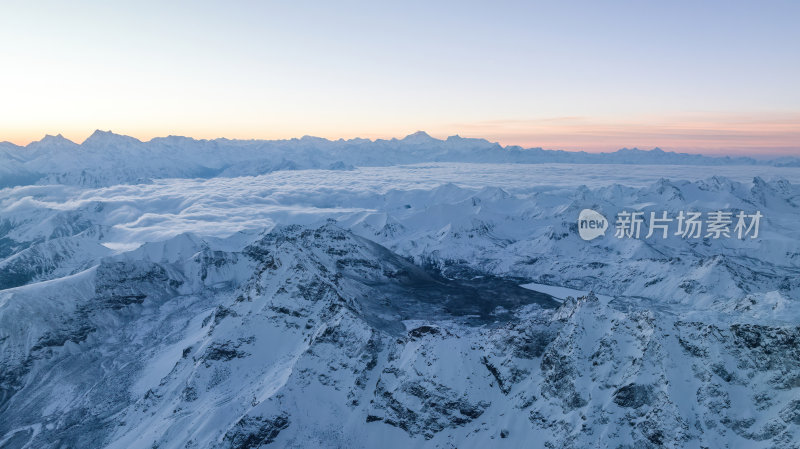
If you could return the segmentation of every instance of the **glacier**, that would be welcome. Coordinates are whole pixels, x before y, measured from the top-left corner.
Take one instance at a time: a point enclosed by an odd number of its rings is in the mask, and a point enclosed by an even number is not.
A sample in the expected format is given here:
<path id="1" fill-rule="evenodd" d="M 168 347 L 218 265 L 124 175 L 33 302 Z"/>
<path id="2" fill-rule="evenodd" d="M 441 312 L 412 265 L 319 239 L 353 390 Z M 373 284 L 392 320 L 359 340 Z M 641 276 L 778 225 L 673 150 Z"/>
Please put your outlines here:
<path id="1" fill-rule="evenodd" d="M 456 138 L 438 140 L 421 133 L 391 141 L 328 141 L 311 137 L 286 141 L 202 141 L 173 137 L 146 142 L 101 131 L 80 145 L 52 136 L 26 147 L 0 146 L 0 362 L 0 448 L 251 448 L 268 447 L 437 448 L 536 447 L 559 448 L 798 448 L 800 438 L 800 170 L 789 161 L 728 160 L 632 150 L 602 156 L 503 148 L 485 141 Z M 758 210 L 764 215 L 758 239 L 617 239 L 611 233 L 590 242 L 579 239 L 575 219 L 585 207 L 612 217 L 619 211 Z M 634 162 L 619 166 L 616 156 Z"/>

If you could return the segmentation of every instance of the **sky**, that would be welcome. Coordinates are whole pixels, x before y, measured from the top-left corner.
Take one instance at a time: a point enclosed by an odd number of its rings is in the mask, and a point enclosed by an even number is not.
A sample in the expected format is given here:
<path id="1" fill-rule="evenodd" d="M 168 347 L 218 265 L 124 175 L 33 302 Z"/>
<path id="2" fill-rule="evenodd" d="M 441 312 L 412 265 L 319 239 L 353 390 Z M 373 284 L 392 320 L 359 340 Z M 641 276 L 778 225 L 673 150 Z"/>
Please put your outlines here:
<path id="1" fill-rule="evenodd" d="M 329 138 L 390 138 L 424 130 L 433 136 L 481 137 L 507 145 L 607 152 L 626 147 L 737 155 L 800 155 L 800 1 L 521 1 L 287 2 L 213 1 L 11 1 L 0 2 L 0 139 L 23 145 L 55 133 L 80 143 L 98 128 L 143 139 L 168 135 L 275 139 L 311 135 Z"/>

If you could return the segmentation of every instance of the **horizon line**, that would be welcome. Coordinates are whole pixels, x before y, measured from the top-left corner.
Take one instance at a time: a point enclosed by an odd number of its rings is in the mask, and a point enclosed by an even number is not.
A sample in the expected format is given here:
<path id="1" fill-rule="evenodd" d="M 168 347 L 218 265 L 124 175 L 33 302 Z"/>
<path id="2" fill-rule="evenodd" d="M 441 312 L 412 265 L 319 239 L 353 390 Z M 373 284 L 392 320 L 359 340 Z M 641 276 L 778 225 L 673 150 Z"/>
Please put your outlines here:
<path id="1" fill-rule="evenodd" d="M 515 144 L 504 144 L 499 141 L 484 137 L 464 136 L 458 133 L 442 137 L 436 137 L 423 130 L 419 130 L 401 137 L 380 137 L 367 133 L 365 137 L 341 137 L 335 138 L 306 134 L 299 137 L 273 138 L 263 138 L 253 137 L 249 138 L 220 136 L 216 137 L 194 137 L 189 135 L 177 134 L 158 135 L 147 138 L 142 138 L 131 135 L 98 128 L 79 143 L 72 139 L 66 137 L 61 133 L 52 134 L 46 133 L 42 138 L 22 144 L 8 140 L 2 140 L 0 143 L 10 144 L 20 148 L 25 148 L 50 138 L 59 138 L 77 146 L 82 146 L 96 135 L 109 134 L 133 139 L 144 144 L 150 143 L 158 139 L 165 139 L 170 137 L 189 139 L 196 141 L 217 141 L 222 140 L 235 141 L 274 142 L 298 140 L 306 138 L 321 139 L 329 142 L 366 140 L 375 143 L 381 141 L 400 141 L 415 136 L 424 136 L 437 141 L 443 142 L 453 138 L 459 138 L 467 140 L 482 140 L 490 144 L 494 144 L 506 149 L 537 150 L 573 153 L 600 154 L 611 154 L 625 150 L 634 150 L 646 152 L 657 151 L 674 154 L 685 155 L 694 155 L 715 158 L 747 158 L 761 160 L 788 157 L 800 157 L 800 147 L 778 147 L 782 150 L 796 151 L 796 154 L 788 154 L 781 152 L 763 152 L 776 147 L 763 147 L 759 153 L 741 152 L 722 152 L 725 148 L 677 148 L 666 146 L 656 146 L 642 148 L 636 145 L 628 146 L 613 146 L 606 145 L 607 148 L 594 150 L 568 145 L 558 147 L 542 146 L 530 146 Z"/>

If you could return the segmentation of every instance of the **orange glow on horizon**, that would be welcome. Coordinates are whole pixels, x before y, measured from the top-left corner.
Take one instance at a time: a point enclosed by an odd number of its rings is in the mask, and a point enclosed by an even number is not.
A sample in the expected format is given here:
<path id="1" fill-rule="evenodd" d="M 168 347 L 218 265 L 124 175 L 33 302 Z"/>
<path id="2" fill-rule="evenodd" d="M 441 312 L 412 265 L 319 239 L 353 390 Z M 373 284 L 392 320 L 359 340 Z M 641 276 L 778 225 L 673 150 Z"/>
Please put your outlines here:
<path id="1" fill-rule="evenodd" d="M 233 139 L 260 139 L 269 140 L 299 138 L 307 134 L 334 140 L 355 138 L 380 139 L 401 138 L 417 130 L 423 130 L 440 139 L 453 135 L 484 139 L 506 146 L 515 145 L 527 148 L 541 148 L 570 151 L 609 152 L 624 148 L 650 149 L 657 147 L 667 151 L 737 156 L 800 156 L 800 113 L 755 118 L 730 115 L 701 115 L 677 117 L 643 117 L 636 119 L 602 120 L 583 117 L 566 117 L 525 120 L 493 120 L 457 123 L 435 123 L 428 126 L 413 124 L 406 127 L 370 126 L 374 131 L 364 132 L 339 126 L 318 127 L 319 132 L 305 131 L 297 127 L 269 126 L 245 126 L 222 129 L 195 127 L 178 127 L 172 130 L 129 129 L 111 128 L 112 132 L 131 136 L 143 141 L 170 135 L 179 135 L 200 139 L 228 138 Z M 21 146 L 40 140 L 44 134 L 59 134 L 76 143 L 82 143 L 94 131 L 69 129 L 42 132 L 34 129 L 18 130 L 4 130 L 0 127 L 0 141 L 8 141 Z"/>

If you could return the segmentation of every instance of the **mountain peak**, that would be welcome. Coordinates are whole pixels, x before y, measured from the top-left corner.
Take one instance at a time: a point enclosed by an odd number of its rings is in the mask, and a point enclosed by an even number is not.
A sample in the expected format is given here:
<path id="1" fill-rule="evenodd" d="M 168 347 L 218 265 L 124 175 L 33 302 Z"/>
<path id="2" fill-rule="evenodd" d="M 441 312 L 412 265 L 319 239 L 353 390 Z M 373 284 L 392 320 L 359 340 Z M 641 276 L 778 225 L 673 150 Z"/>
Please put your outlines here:
<path id="1" fill-rule="evenodd" d="M 142 142 L 132 137 L 114 133 L 111 131 L 103 131 L 98 129 L 80 145 L 85 146 L 124 146 L 134 144 L 139 144 Z"/>
<path id="2" fill-rule="evenodd" d="M 439 141 L 432 137 L 424 131 L 420 130 L 403 138 L 401 141 L 408 143 L 427 143 L 435 141 Z"/>
<path id="3" fill-rule="evenodd" d="M 63 137 L 63 135 L 61 134 L 54 135 L 46 134 L 43 138 L 38 141 L 32 142 L 25 147 L 35 149 L 44 147 L 53 148 L 71 148 L 79 146 L 70 140 Z"/>

